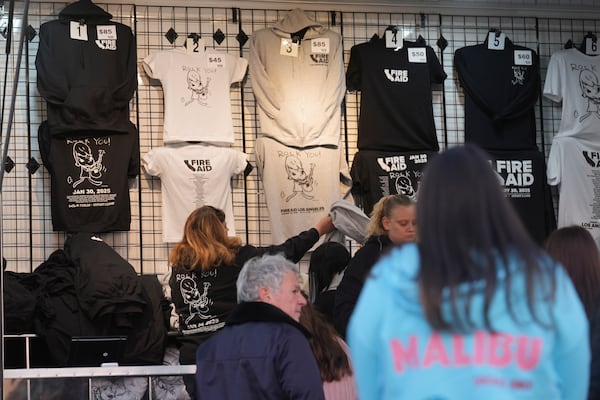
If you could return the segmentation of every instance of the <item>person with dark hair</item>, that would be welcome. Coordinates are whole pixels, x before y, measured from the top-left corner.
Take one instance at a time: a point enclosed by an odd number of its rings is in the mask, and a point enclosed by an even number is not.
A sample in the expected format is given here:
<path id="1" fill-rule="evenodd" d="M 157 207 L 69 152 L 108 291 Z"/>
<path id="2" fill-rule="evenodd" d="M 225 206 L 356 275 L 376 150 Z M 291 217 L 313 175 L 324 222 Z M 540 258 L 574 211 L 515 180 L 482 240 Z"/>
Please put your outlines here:
<path id="1" fill-rule="evenodd" d="M 238 237 L 228 237 L 224 211 L 211 206 L 202 206 L 191 213 L 185 222 L 183 239 L 173 247 L 169 256 L 169 262 L 172 269 L 169 284 L 174 305 L 179 318 L 179 328 L 181 335 L 176 338 L 179 346 L 181 364 L 194 364 L 196 347 L 225 325 L 225 321 L 236 304 L 236 280 L 244 263 L 251 258 L 263 254 L 283 253 L 285 257 L 293 262 L 298 262 L 303 256 L 319 239 L 321 235 L 331 232 L 334 228 L 329 216 L 318 221 L 314 227 L 291 238 L 279 245 L 266 247 L 258 247 L 242 244 Z M 183 377 L 190 394 L 193 398 L 193 380 L 188 376 Z"/>
<path id="2" fill-rule="evenodd" d="M 374 205 L 367 231 L 368 238 L 363 247 L 358 250 L 350 261 L 336 292 L 334 307 L 334 326 L 341 336 L 345 338 L 347 325 L 355 306 L 365 280 L 372 267 L 382 255 L 393 246 L 415 241 L 417 236 L 415 209 L 415 203 L 410 197 L 400 194 L 396 194 L 383 197 Z"/>
<path id="3" fill-rule="evenodd" d="M 600 255 L 596 242 L 588 230 L 580 226 L 573 225 L 560 228 L 552 232 L 548 237 L 544 247 L 551 257 L 562 264 L 572 281 L 586 312 L 590 325 L 590 338 L 592 353 L 590 376 L 589 399 L 600 399 L 600 306 Z"/>
<path id="4" fill-rule="evenodd" d="M 307 302 L 300 288 L 300 276 L 298 267 L 281 255 L 266 255 L 250 259 L 243 267 L 237 279 L 237 299 L 239 303 L 230 315 L 225 327 L 199 347 L 196 354 L 196 400 L 251 400 L 255 399 L 268 400 L 292 399 L 325 400 L 318 367 L 308 342 L 309 332 L 298 322 L 303 308 Z"/>
<path id="5" fill-rule="evenodd" d="M 346 344 L 326 318 L 317 308 L 317 307 L 309 302 L 302 308 L 299 321 L 308 331 L 311 335 L 308 340 L 320 371 L 323 388 L 326 400 L 358 400 L 358 395 L 353 374 L 349 350 Z"/>
<path id="6" fill-rule="evenodd" d="M 310 258 L 308 274 L 309 278 L 309 301 L 314 304 L 321 313 L 326 317 L 329 322 L 333 323 L 334 317 L 333 311 L 336 291 L 339 284 L 343 276 L 343 273 L 351 258 L 350 254 L 346 247 L 338 242 L 325 242 L 315 249 L 312 253 Z"/>
<path id="7" fill-rule="evenodd" d="M 425 169 L 419 192 L 417 211 L 419 242 L 395 248 L 375 265 L 363 289 L 348 328 L 348 338 L 360 399 L 583 399 L 587 396 L 590 356 L 587 320 L 584 309 L 568 276 L 558 264 L 533 242 L 504 194 L 483 150 L 472 144 L 450 148 L 434 158 Z"/>
<path id="8" fill-rule="evenodd" d="M 579 296 L 582 302 L 588 318 L 591 318 L 598 303 L 600 291 L 600 255 L 594 239 L 588 230 L 579 226 L 566 226 L 558 229 L 552 232 L 548 237 L 545 244 L 545 248 L 549 255 L 561 264 L 565 269 L 570 277 Z"/>

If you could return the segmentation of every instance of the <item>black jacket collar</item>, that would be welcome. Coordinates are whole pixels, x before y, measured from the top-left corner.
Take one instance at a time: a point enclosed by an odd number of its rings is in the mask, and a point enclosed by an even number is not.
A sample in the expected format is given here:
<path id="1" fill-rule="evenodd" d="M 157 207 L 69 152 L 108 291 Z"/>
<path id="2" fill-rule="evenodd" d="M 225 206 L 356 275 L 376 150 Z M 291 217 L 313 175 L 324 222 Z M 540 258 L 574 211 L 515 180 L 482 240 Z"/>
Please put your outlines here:
<path id="1" fill-rule="evenodd" d="M 301 331 L 308 339 L 312 335 L 300 324 L 278 308 L 268 303 L 258 301 L 256 302 L 246 302 L 238 304 L 229 317 L 226 322 L 226 325 L 238 325 L 250 322 L 267 322 L 286 323 L 295 327 Z"/>

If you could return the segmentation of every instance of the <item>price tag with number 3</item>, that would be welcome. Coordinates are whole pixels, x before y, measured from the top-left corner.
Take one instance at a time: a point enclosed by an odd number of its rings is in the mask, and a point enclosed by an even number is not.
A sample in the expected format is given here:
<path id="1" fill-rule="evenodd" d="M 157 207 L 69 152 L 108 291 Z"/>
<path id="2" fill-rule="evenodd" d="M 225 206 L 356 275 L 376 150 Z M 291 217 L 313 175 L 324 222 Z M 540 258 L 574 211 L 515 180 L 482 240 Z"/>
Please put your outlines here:
<path id="1" fill-rule="evenodd" d="M 280 54 L 285 56 L 294 57 L 298 57 L 298 43 L 294 43 L 291 39 L 285 38 L 281 38 L 280 49 Z"/>

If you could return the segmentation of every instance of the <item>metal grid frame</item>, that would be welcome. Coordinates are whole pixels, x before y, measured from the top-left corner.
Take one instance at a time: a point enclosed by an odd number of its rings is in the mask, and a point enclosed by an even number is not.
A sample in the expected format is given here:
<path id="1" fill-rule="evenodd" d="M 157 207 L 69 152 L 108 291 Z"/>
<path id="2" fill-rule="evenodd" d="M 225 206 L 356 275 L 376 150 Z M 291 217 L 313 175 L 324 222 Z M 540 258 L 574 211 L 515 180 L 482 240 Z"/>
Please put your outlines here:
<path id="1" fill-rule="evenodd" d="M 434 48 L 448 76 L 442 88 L 433 92 L 434 116 L 441 148 L 462 143 L 464 126 L 464 97 L 456 79 L 453 64 L 453 52 L 461 47 L 482 42 L 490 28 L 500 29 L 515 43 L 535 49 L 540 57 L 541 75 L 543 80 L 551 53 L 562 48 L 569 39 L 578 45 L 587 31 L 597 32 L 600 21 L 564 18 L 464 16 L 432 14 L 347 11 L 306 11 L 313 19 L 340 33 L 343 37 L 344 59 L 347 64 L 351 47 L 368 40 L 375 34 L 381 35 L 388 25 L 400 26 L 406 39 L 413 40 L 420 35 Z M 37 127 L 45 117 L 45 103 L 36 90 L 35 56 L 39 39 L 35 36 L 28 44 L 16 101 L 16 110 L 9 156 L 15 163 L 14 169 L 4 175 L 3 228 L 2 249 L 10 270 L 27 273 L 44 261 L 51 252 L 63 246 L 66 234 L 52 231 L 50 211 L 50 177 L 43 166 L 31 173 L 25 166 L 31 158 L 41 163 L 37 141 Z M 98 3 L 118 21 L 130 26 L 137 37 L 138 62 L 153 51 L 182 45 L 187 35 L 194 32 L 209 40 L 211 47 L 247 58 L 249 50 L 248 44 L 241 45 L 236 36 L 242 31 L 250 37 L 253 31 L 270 26 L 283 16 L 288 10 L 199 7 L 155 6 Z M 130 262 L 139 273 L 163 273 L 167 271 L 167 259 L 170 246 L 161 241 L 161 180 L 141 173 L 131 189 L 131 231 L 102 234 L 105 241 Z M 232 187 L 236 229 L 244 241 L 256 245 L 270 244 L 270 229 L 264 194 L 256 170 Z M 131 117 L 138 127 L 140 134 L 140 151 L 142 155 L 154 147 L 162 146 L 162 89 L 138 69 L 139 88 L 131 104 Z M 246 80 L 231 91 L 235 139 L 234 147 L 247 153 L 254 165 L 254 142 L 258 134 L 258 119 L 250 73 Z M 359 115 L 360 93 L 348 92 L 341 117 L 343 145 L 350 165 L 356 152 L 357 129 Z M 547 155 L 560 120 L 560 107 L 540 97 L 536 111 L 539 148 Z M 55 18 L 66 2 L 36 2 L 31 4 L 28 22 L 36 31 L 41 23 Z M 9 57 L 9 83 L 13 72 L 14 53 L 0 56 L 1 63 Z M 220 45 L 210 39 L 218 28 L 224 33 L 225 39 Z M 180 34 L 173 44 L 165 36 L 170 27 Z M 449 43 L 443 51 L 435 43 L 442 35 Z M 17 8 L 16 21 L 21 18 Z M 301 265 L 306 266 L 306 256 Z"/>

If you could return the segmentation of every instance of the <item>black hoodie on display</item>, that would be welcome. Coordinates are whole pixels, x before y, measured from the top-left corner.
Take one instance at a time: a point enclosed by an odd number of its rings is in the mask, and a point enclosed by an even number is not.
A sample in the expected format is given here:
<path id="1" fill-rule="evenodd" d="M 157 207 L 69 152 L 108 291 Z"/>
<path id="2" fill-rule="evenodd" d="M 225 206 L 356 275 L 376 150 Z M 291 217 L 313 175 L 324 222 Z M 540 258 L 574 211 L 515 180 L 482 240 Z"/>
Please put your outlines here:
<path id="1" fill-rule="evenodd" d="M 40 41 L 35 63 L 37 71 L 37 87 L 40 94 L 48 103 L 48 123 L 53 134 L 89 129 L 122 132 L 127 132 L 130 126 L 129 103 L 137 86 L 137 62 L 135 38 L 129 26 L 110 21 L 113 16 L 88 0 L 81 0 L 65 7 L 59 14 L 59 18 L 42 24 L 39 31 Z"/>

